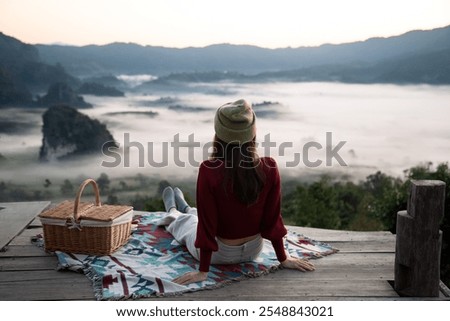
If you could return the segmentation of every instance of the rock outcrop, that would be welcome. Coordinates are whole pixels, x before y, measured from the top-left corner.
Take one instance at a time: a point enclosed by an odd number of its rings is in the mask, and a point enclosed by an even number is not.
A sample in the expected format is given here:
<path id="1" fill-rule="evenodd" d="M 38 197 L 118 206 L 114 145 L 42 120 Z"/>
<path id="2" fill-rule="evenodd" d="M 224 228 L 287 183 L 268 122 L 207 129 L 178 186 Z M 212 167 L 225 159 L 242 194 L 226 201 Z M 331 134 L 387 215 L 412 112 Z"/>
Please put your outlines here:
<path id="1" fill-rule="evenodd" d="M 78 95 L 70 86 L 65 83 L 58 82 L 50 86 L 46 95 L 38 99 L 38 105 L 48 107 L 59 105 L 67 105 L 71 107 L 80 108 L 88 108 L 92 107 L 92 105 L 84 101 L 83 97 Z"/>
<path id="2" fill-rule="evenodd" d="M 117 144 L 105 125 L 100 123 L 98 120 L 94 120 L 72 108 L 67 106 L 55 106 L 48 109 L 43 115 L 43 126 L 42 130 L 43 134 L 42 144 L 39 157 L 43 161 L 62 160 L 84 155 L 92 154 L 100 155 L 104 149 L 113 146 L 117 147 Z"/>

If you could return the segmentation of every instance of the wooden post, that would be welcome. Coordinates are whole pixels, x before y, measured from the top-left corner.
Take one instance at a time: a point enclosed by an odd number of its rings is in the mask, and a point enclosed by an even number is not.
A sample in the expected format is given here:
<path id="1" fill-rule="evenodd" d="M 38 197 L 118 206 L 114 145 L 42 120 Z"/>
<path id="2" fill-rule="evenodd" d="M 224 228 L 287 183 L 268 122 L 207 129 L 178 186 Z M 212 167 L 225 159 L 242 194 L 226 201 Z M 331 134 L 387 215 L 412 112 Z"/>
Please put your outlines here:
<path id="1" fill-rule="evenodd" d="M 417 180 L 411 182 L 410 194 L 407 205 L 407 210 L 398 212 L 397 217 L 395 268 L 395 290 L 401 295 L 407 296 L 428 297 L 435 297 L 439 296 L 440 271 L 440 258 L 442 239 L 442 231 L 439 230 L 439 225 L 444 215 L 445 189 L 445 182 L 434 180 Z"/>

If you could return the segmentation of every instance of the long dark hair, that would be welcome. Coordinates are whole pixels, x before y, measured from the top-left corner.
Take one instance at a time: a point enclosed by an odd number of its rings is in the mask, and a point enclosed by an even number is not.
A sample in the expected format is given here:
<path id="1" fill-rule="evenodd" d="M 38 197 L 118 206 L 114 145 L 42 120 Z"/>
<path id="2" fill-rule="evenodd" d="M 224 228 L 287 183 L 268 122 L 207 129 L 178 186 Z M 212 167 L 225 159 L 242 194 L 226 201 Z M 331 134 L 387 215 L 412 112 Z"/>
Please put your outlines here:
<path id="1" fill-rule="evenodd" d="M 225 192 L 230 185 L 235 196 L 242 202 L 247 205 L 251 205 L 256 202 L 264 186 L 266 177 L 261 165 L 261 161 L 257 153 L 256 148 L 255 138 L 251 141 L 242 144 L 232 143 L 226 143 L 220 139 L 215 134 L 213 144 L 213 151 L 210 158 L 212 160 L 220 160 L 224 162 L 225 170 L 223 185 Z"/>

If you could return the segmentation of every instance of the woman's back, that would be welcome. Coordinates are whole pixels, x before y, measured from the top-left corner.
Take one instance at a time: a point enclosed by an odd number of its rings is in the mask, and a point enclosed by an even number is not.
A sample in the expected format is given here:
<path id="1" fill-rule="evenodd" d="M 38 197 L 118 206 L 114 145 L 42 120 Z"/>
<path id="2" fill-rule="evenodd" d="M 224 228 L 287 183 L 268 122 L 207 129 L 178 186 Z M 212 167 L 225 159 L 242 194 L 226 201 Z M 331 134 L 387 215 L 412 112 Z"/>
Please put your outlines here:
<path id="1" fill-rule="evenodd" d="M 271 157 L 262 157 L 258 163 L 265 176 L 265 181 L 256 201 L 249 205 L 243 203 L 233 190 L 231 182 L 227 185 L 223 185 L 226 168 L 224 162 L 217 160 L 213 161 L 209 160 L 203 162 L 200 168 L 197 185 L 197 208 L 201 217 L 207 216 L 207 223 L 205 227 L 218 237 L 229 239 L 243 238 L 272 230 L 272 227 L 276 229 L 281 227 L 280 231 L 284 236 L 285 230 L 281 220 L 280 226 L 269 226 L 278 223 L 276 219 L 279 217 L 279 203 L 281 198 L 280 191 L 280 178 L 276 163 Z"/>

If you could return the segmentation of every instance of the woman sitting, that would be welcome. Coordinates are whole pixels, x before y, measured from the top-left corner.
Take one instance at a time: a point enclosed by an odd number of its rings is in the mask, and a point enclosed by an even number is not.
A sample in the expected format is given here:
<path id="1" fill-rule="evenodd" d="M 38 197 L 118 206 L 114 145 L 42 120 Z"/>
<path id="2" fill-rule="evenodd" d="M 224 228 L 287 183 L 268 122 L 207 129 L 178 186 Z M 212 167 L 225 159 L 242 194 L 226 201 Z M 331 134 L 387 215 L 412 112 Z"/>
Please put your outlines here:
<path id="1" fill-rule="evenodd" d="M 283 267 L 305 271 L 314 271 L 314 266 L 307 260 L 290 257 L 285 251 L 283 239 L 287 232 L 281 216 L 281 193 L 280 176 L 275 160 L 269 157 L 258 157 L 255 144 L 256 132 L 255 122 L 256 116 L 249 103 L 244 100 L 239 100 L 219 107 L 214 119 L 215 134 L 212 154 L 209 160 L 204 161 L 199 168 L 196 197 L 197 209 L 189 207 L 180 189 L 168 187 L 163 191 L 163 199 L 168 215 L 161 219 L 158 225 L 167 225 L 167 229 L 177 241 L 186 246 L 192 256 L 200 261 L 199 270 L 195 272 L 189 272 L 175 279 L 174 282 L 185 285 L 191 283 L 206 280 L 210 264 L 231 264 L 251 261 L 257 258 L 263 247 L 263 238 L 271 241 L 277 257 Z"/>

